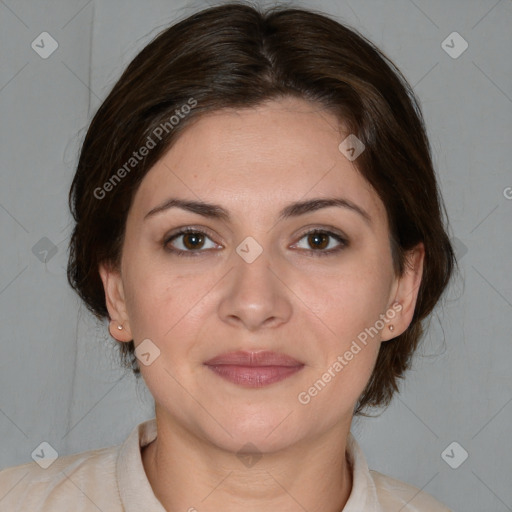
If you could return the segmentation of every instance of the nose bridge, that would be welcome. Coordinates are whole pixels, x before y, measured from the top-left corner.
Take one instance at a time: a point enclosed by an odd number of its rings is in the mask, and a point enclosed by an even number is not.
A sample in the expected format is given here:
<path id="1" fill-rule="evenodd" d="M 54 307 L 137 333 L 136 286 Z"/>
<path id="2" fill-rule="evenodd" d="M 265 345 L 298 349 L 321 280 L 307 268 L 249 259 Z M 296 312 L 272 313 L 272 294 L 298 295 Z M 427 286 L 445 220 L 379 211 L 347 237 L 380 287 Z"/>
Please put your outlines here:
<path id="1" fill-rule="evenodd" d="M 254 301 L 260 294 L 261 296 L 259 300 L 263 300 L 263 295 L 272 292 L 275 286 L 275 270 L 271 269 L 270 254 L 270 249 L 261 245 L 254 237 L 248 236 L 237 247 L 233 256 L 235 268 L 234 275 L 234 284 L 237 292 L 249 297 L 254 295 Z"/>
<path id="2" fill-rule="evenodd" d="M 278 271 L 270 258 L 271 250 L 263 247 L 255 238 L 247 237 L 236 248 L 232 256 L 234 268 L 231 274 L 230 283 L 222 299 L 219 312 L 224 321 L 236 321 L 244 323 L 245 327 L 252 330 L 263 324 L 272 320 L 279 323 L 286 320 L 289 316 L 291 308 L 286 292 L 286 288 L 277 277 Z"/>

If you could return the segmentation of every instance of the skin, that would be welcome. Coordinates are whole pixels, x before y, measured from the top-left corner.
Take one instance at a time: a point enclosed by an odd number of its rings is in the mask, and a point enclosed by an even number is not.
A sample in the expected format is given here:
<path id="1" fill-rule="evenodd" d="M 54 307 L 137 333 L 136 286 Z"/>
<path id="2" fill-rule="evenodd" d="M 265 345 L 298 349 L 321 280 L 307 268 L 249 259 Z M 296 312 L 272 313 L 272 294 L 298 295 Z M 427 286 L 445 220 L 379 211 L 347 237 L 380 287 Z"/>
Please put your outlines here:
<path id="1" fill-rule="evenodd" d="M 134 341 L 136 346 L 149 337 L 161 353 L 149 366 L 140 365 L 143 377 L 155 400 L 158 438 L 142 450 L 143 465 L 156 496 L 168 511 L 188 510 L 193 506 L 199 511 L 282 511 L 339 512 L 345 505 L 352 486 L 352 475 L 344 455 L 355 404 L 372 374 L 380 344 L 400 335 L 411 322 L 423 269 L 424 249 L 422 243 L 409 253 L 406 273 L 401 277 L 394 275 L 385 207 L 377 194 L 337 147 L 345 137 L 334 115 L 306 101 L 284 97 L 251 109 L 218 111 L 206 115 L 187 127 L 167 154 L 144 176 L 128 215 L 120 270 L 100 265 L 111 321 L 111 334 L 121 342 Z M 202 364 L 216 355 L 237 350 L 271 350 L 288 354 L 304 364 L 302 370 L 287 379 L 261 388 L 245 388 L 224 380 Z M 397 301 L 403 309 L 392 319 L 393 333 L 386 325 L 306 406 L 298 401 L 298 393 L 308 390 L 366 328 L 374 324 Z M 368 212 L 370 222 L 352 209 L 332 206 L 278 222 L 278 212 L 291 202 L 322 197 L 343 197 Z M 144 219 L 147 213 L 170 197 L 220 204 L 233 217 L 228 221 L 213 219 L 174 207 Z M 195 257 L 180 256 L 164 250 L 164 239 L 186 225 L 207 233 L 202 244 L 181 235 L 166 246 L 203 253 Z M 331 236 L 316 242 L 303 233 L 312 228 L 341 232 L 349 241 L 341 250 L 321 257 L 316 254 L 343 245 Z M 235 249 L 250 235 L 264 250 L 251 264 L 238 255 Z M 244 465 L 236 453 L 249 442 L 262 457 L 251 468 Z"/>

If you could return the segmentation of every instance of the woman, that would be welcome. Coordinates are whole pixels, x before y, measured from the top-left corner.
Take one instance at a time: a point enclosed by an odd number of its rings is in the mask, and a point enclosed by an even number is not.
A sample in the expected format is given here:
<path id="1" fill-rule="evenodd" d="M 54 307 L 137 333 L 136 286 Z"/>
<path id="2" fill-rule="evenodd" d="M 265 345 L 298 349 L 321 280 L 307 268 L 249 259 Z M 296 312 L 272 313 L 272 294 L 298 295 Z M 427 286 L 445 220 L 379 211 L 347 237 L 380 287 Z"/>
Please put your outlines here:
<path id="1" fill-rule="evenodd" d="M 70 206 L 76 222 L 70 244 L 68 280 L 96 317 L 110 319 L 110 334 L 118 341 L 123 360 L 146 383 L 155 400 L 155 418 L 137 426 L 122 445 L 58 458 L 6 469 L 0 473 L 0 505 L 7 510 L 199 511 L 264 510 L 327 512 L 447 511 L 446 507 L 417 488 L 369 469 L 350 429 L 352 418 L 369 408 L 389 405 L 422 335 L 421 321 L 429 315 L 449 281 L 455 258 L 443 224 L 442 208 L 420 109 L 408 84 L 391 62 L 362 36 L 325 16 L 302 9 L 275 8 L 264 12 L 243 4 L 228 4 L 203 11 L 163 31 L 132 61 L 94 117 L 84 141 L 70 193 Z"/>

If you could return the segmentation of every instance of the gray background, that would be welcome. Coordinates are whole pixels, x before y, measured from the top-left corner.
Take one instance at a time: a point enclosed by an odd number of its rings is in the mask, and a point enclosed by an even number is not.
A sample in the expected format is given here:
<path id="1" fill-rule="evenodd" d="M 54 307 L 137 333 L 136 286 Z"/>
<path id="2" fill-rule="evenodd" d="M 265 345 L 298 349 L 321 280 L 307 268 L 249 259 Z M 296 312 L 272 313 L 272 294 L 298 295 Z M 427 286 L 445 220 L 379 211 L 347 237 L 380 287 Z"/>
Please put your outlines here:
<path id="1" fill-rule="evenodd" d="M 393 404 L 379 418 L 354 420 L 353 429 L 363 448 L 371 468 L 419 486 L 459 512 L 502 512 L 512 510 L 512 394 L 511 359 L 512 276 L 510 263 L 512 226 L 511 118 L 512 108 L 512 2 L 508 0 L 465 1 L 459 0 L 327 1 L 294 3 L 324 11 L 360 30 L 392 58 L 415 89 L 423 109 L 462 273 L 453 281 L 442 307 L 437 310 L 416 361 Z M 97 323 L 80 303 L 65 280 L 67 243 L 71 228 L 67 194 L 85 127 L 129 61 L 163 27 L 208 5 L 174 0 L 128 1 L 0 1 L 1 72 L 0 77 L 0 221 L 1 249 L 0 286 L 1 355 L 0 362 L 0 468 L 31 461 L 32 450 L 46 440 L 62 455 L 121 443 L 137 423 L 153 416 L 153 399 L 143 384 L 116 367 L 115 342 L 109 338 L 106 324 Z M 30 46 L 43 30 L 49 32 L 60 46 L 48 59 L 42 59 Z M 470 454 L 458 469 L 452 469 L 440 455 L 454 440 Z M 469 43 L 467 51 L 452 59 L 441 44 L 455 30 Z M 457 447 L 450 455 L 455 463 L 463 451 Z M 448 42 L 456 51 L 460 44 Z"/>

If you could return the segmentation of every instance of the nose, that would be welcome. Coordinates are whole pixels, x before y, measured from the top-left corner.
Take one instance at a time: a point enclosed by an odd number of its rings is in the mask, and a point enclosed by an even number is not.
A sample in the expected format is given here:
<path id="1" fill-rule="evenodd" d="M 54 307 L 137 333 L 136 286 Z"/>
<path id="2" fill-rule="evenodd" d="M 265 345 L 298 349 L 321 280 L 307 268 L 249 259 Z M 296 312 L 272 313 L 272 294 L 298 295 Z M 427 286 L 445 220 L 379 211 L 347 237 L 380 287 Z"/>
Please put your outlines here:
<path id="1" fill-rule="evenodd" d="M 252 332 L 262 328 L 276 327 L 288 321 L 292 313 L 292 304 L 290 300 L 291 291 L 286 285 L 285 276 L 278 266 L 269 260 L 264 250 L 254 261 L 246 260 L 234 252 L 233 257 L 234 268 L 228 274 L 220 303 L 218 312 L 222 320 L 235 326 L 241 326 Z"/>

